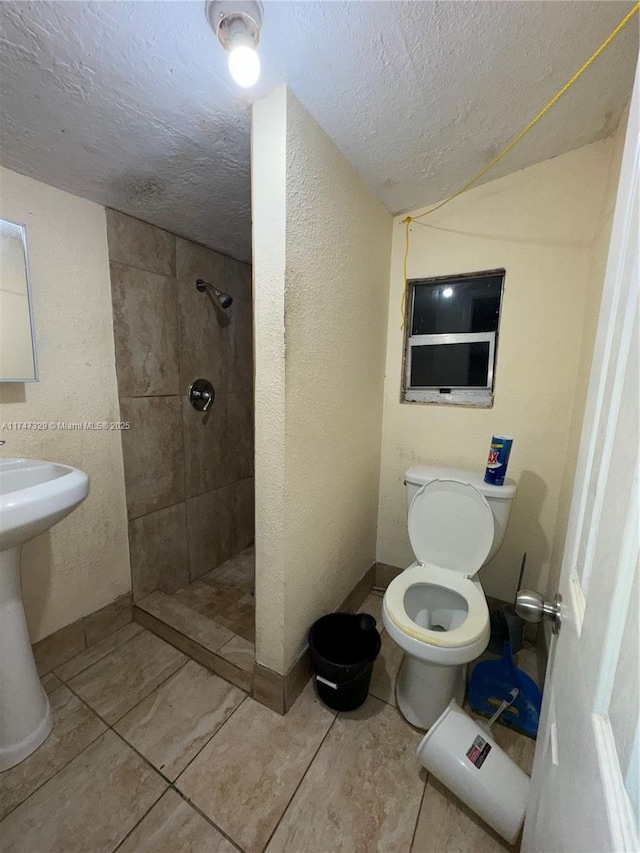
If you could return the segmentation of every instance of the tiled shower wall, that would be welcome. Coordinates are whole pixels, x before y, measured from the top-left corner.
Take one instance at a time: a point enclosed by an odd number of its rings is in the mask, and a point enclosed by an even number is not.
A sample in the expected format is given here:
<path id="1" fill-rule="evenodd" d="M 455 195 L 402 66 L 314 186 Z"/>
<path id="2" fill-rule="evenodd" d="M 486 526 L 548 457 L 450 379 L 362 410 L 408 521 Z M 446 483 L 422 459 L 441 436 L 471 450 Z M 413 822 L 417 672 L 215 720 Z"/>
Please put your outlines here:
<path id="1" fill-rule="evenodd" d="M 253 540 L 254 514 L 253 451 L 253 385 L 251 267 L 119 212 L 107 211 L 116 359 L 121 419 L 132 427 L 122 433 L 133 592 L 135 600 L 157 589 L 172 593 L 247 547 Z M 216 390 L 215 401 L 207 413 L 197 412 L 188 402 L 187 389 L 195 378 L 209 379 Z M 234 297 L 233 305 L 225 312 L 209 294 L 196 291 L 195 279 L 203 278 Z"/>

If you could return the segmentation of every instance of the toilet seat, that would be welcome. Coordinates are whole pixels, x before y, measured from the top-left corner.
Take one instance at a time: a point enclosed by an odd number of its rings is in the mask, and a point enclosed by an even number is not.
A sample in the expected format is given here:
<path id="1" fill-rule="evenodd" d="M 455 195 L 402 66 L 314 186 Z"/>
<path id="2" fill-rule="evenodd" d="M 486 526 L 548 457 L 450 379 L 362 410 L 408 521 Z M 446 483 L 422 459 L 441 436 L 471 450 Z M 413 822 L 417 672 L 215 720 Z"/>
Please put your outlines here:
<path id="1" fill-rule="evenodd" d="M 408 532 L 413 551 L 419 563 L 459 572 L 468 577 L 473 577 L 483 565 L 490 552 L 494 537 L 494 517 L 487 500 L 473 485 L 446 479 L 436 479 L 425 485 L 414 495 L 408 513 Z"/>
<path id="2" fill-rule="evenodd" d="M 483 591 L 473 581 L 458 571 L 429 565 L 417 565 L 405 570 L 390 583 L 385 594 L 385 601 L 388 615 L 398 629 L 407 635 L 427 644 L 444 648 L 456 648 L 469 645 L 478 641 L 486 633 L 489 617 L 487 604 Z M 465 600 L 467 607 L 467 617 L 459 627 L 449 631 L 436 631 L 427 629 L 414 622 L 407 612 L 405 605 L 405 597 L 410 588 L 415 585 L 430 585 L 454 592 Z"/>

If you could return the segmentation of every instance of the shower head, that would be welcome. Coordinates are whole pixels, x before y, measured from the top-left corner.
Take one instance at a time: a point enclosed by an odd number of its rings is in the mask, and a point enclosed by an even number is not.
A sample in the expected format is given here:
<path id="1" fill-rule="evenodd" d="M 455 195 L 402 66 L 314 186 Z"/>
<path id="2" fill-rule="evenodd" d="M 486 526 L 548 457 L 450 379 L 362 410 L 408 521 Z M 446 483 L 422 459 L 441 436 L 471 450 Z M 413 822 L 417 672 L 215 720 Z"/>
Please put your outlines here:
<path id="1" fill-rule="evenodd" d="M 226 309 L 230 307 L 233 301 L 233 297 L 229 294 L 222 292 L 213 285 L 199 278 L 196 282 L 196 286 L 199 291 L 203 292 L 207 290 L 211 291 L 215 296 L 223 309 Z"/>

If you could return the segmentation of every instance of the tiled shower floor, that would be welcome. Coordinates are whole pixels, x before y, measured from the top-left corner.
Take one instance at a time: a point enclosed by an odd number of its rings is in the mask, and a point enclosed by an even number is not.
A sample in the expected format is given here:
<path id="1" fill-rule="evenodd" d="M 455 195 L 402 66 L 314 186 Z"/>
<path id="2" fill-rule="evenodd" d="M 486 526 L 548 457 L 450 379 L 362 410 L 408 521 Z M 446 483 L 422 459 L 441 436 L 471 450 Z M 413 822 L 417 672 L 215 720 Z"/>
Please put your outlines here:
<path id="1" fill-rule="evenodd" d="M 136 602 L 135 618 L 148 628 L 173 644 L 194 659 L 246 690 L 250 690 L 253 675 L 255 630 L 255 549 L 251 546 L 187 586 L 171 595 L 155 592 Z"/>
<path id="2" fill-rule="evenodd" d="M 422 736 L 402 719 L 394 705 L 393 691 L 400 655 L 385 632 L 367 702 L 356 712 L 336 714 L 319 703 L 310 682 L 286 716 L 280 716 L 134 622 L 42 677 L 54 710 L 54 730 L 44 745 L 20 765 L 0 775 L 0 847 L 4 853 L 216 853 L 379 853 L 491 853 L 510 849 L 452 795 L 417 765 L 415 750 Z M 534 742 L 498 726 L 493 734 L 525 771 L 530 772 Z M 378 618 L 381 598 L 371 594 L 362 608 Z"/>

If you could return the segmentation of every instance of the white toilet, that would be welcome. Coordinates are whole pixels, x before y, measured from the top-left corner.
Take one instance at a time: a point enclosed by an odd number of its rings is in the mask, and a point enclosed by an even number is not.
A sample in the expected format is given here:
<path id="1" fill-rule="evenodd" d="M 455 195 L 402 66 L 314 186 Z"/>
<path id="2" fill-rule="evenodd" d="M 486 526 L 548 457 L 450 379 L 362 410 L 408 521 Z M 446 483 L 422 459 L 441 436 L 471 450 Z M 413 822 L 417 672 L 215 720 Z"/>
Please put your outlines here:
<path id="1" fill-rule="evenodd" d="M 516 490 L 516 483 L 508 478 L 501 487 L 484 484 L 483 474 L 416 464 L 406 471 L 409 538 L 417 560 L 392 581 L 385 593 L 383 603 L 383 623 L 390 636 L 406 653 L 397 679 L 396 694 L 399 709 L 411 725 L 427 730 L 439 717 L 453 698 L 462 706 L 466 681 L 466 664 L 478 657 L 487 647 L 490 634 L 489 613 L 484 592 L 477 575 L 481 567 L 491 559 L 502 544 Z"/>

